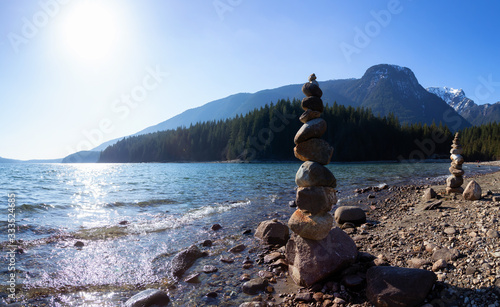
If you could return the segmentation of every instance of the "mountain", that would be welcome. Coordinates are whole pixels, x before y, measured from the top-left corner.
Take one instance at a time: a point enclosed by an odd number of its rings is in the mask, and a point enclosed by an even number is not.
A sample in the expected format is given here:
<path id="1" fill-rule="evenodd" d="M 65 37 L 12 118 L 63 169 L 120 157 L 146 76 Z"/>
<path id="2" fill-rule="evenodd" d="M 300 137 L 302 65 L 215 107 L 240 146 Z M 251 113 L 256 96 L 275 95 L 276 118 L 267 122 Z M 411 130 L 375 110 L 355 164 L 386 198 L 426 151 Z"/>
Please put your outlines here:
<path id="1" fill-rule="evenodd" d="M 63 160 L 61 159 L 45 159 L 27 160 L 21 160 L 11 159 L 1 158 L 0 156 L 0 163 L 59 163 Z"/>
<path id="2" fill-rule="evenodd" d="M 100 156 L 100 152 L 98 151 L 82 151 L 69 155 L 62 159 L 61 163 L 94 163 L 98 162 Z"/>
<path id="3" fill-rule="evenodd" d="M 455 89 L 447 87 L 430 87 L 426 90 L 436 95 L 441 98 L 472 124 L 477 126 L 493 122 L 500 122 L 500 102 L 493 104 L 489 104 L 477 105 L 474 101 L 467 97 L 462 89 Z"/>
<path id="4" fill-rule="evenodd" d="M 331 105 L 335 102 L 346 106 L 370 108 L 374 114 L 385 116 L 391 113 L 398 117 L 401 122 L 412 123 L 420 122 L 430 124 L 434 121 L 438 123 L 451 124 L 446 121 L 452 118 L 458 119 L 452 123 L 459 123 L 452 129 L 458 129 L 471 125 L 441 99 L 426 91 L 418 82 L 412 71 L 408 68 L 385 64 L 381 64 L 369 68 L 361 79 L 351 79 L 331 80 L 318 82 L 323 91 L 323 103 Z M 301 91 L 302 84 L 293 84 L 273 89 L 269 89 L 253 93 L 241 93 L 229 96 L 186 111 L 165 121 L 137 132 L 134 136 L 181 127 L 188 127 L 193 123 L 231 118 L 237 115 L 244 115 L 253 110 L 284 98 L 294 98 L 301 99 L 305 96 Z M 92 150 L 100 151 L 124 138 L 118 138 L 104 143 Z"/>

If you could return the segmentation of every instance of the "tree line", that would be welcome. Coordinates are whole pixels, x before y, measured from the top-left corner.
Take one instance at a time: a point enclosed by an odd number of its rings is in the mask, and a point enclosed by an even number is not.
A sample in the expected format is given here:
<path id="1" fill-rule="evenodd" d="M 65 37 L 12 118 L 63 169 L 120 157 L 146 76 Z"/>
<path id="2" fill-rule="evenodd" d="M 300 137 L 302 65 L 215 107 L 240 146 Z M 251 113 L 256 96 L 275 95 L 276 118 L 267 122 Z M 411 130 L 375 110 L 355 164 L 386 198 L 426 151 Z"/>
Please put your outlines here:
<path id="1" fill-rule="evenodd" d="M 250 161 L 297 161 L 293 153 L 293 139 L 302 124 L 297 118 L 303 113 L 299 100 L 282 99 L 253 111 L 244 116 L 240 115 L 230 119 L 199 123 L 185 127 L 143 135 L 128 137 L 107 148 L 101 153 L 99 162 L 133 163 L 138 162 L 192 162 L 237 160 Z M 391 114 L 384 117 L 374 116 L 369 109 L 348 107 L 335 103 L 331 106 L 326 106 L 321 118 L 326 120 L 328 127 L 323 137 L 327 141 L 334 147 L 332 161 L 371 161 L 408 159 L 416 151 L 421 150 L 421 140 L 431 140 L 436 135 L 440 135 L 440 141 L 433 144 L 432 151 L 424 151 L 422 158 L 448 158 L 453 134 L 447 127 L 441 124 L 400 124 L 397 118 Z M 463 133 L 464 157 L 471 157 L 475 160 L 487 160 L 500 158 L 498 125 L 491 124 L 486 126 L 468 128 Z M 496 132 L 496 138 L 490 135 Z"/>

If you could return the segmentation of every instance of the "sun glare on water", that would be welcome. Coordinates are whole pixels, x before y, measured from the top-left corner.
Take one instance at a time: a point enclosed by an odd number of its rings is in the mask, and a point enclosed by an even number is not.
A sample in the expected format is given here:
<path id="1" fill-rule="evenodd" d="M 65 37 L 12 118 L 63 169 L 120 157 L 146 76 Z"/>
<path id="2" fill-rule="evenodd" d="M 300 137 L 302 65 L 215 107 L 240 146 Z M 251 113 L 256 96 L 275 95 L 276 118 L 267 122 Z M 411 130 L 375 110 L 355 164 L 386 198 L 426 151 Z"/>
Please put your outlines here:
<path id="1" fill-rule="evenodd" d="M 95 61 L 104 60 L 111 57 L 114 52 L 117 52 L 116 47 L 119 39 L 120 29 L 120 24 L 117 15 L 105 1 L 87 0 L 85 1 L 74 2 L 68 7 L 68 11 L 63 17 L 61 25 L 61 42 L 65 49 L 73 55 L 82 60 Z"/>

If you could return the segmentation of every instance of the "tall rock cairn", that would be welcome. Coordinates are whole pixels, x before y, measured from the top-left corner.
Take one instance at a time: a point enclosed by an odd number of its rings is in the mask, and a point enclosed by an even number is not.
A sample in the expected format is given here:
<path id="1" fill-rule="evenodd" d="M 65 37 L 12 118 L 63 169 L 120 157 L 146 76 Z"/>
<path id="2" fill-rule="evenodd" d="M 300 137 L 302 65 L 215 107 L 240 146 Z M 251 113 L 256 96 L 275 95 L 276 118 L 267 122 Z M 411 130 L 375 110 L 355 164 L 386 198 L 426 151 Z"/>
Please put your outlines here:
<path id="1" fill-rule="evenodd" d="M 450 158 L 452 161 L 449 170 L 451 174 L 446 180 L 447 184 L 446 191 L 447 194 L 458 193 L 463 194 L 464 189 L 461 187 L 464 181 L 463 178 L 464 172 L 462 168 L 462 164 L 464 163 L 464 159 L 461 155 L 463 151 L 458 139 L 459 133 L 457 132 L 452 143 L 452 148 L 450 151 L 451 155 Z"/>
<path id="2" fill-rule="evenodd" d="M 336 177 L 324 166 L 329 163 L 334 149 L 324 140 L 320 138 L 326 131 L 327 125 L 325 120 L 320 117 L 324 109 L 323 103 L 321 99 L 322 93 L 314 73 L 309 78 L 309 82 L 303 85 L 302 91 L 307 97 L 303 99 L 301 105 L 305 112 L 300 116 L 299 120 L 304 123 L 297 133 L 294 139 L 295 146 L 294 151 L 295 157 L 305 162 L 300 167 L 296 175 L 295 181 L 298 187 L 296 198 L 297 209 L 292 215 L 288 223 L 290 229 L 303 238 L 315 240 L 323 240 L 329 233 L 333 224 L 333 217 L 329 212 L 337 202 L 336 191 Z"/>

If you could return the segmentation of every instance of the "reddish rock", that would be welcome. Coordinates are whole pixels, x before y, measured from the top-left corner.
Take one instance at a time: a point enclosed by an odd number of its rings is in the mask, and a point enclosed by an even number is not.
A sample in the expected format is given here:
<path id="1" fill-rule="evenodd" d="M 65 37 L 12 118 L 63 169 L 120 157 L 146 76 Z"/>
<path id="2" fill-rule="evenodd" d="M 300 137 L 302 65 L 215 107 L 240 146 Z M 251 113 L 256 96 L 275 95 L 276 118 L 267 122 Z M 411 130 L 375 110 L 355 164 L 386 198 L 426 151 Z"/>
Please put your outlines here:
<path id="1" fill-rule="evenodd" d="M 354 263 L 357 256 L 357 247 L 353 240 L 344 232 L 339 228 L 332 228 L 325 239 L 319 241 L 306 239 L 296 234 L 292 234 L 290 239 L 286 246 L 286 255 L 289 265 L 289 273 L 296 284 L 308 287 L 336 273 Z"/>
<path id="2" fill-rule="evenodd" d="M 297 209 L 292 215 L 288 223 L 290 229 L 297 234 L 305 238 L 313 240 L 321 240 L 325 238 L 329 233 L 332 227 L 333 223 L 333 217 L 328 213 L 321 215 L 311 215 L 310 213 L 306 213 L 299 209 Z"/>
<path id="3" fill-rule="evenodd" d="M 297 158 L 303 161 L 313 161 L 325 165 L 329 163 L 333 152 L 333 148 L 325 141 L 321 139 L 314 138 L 298 144 L 294 148 L 294 153 Z"/>

